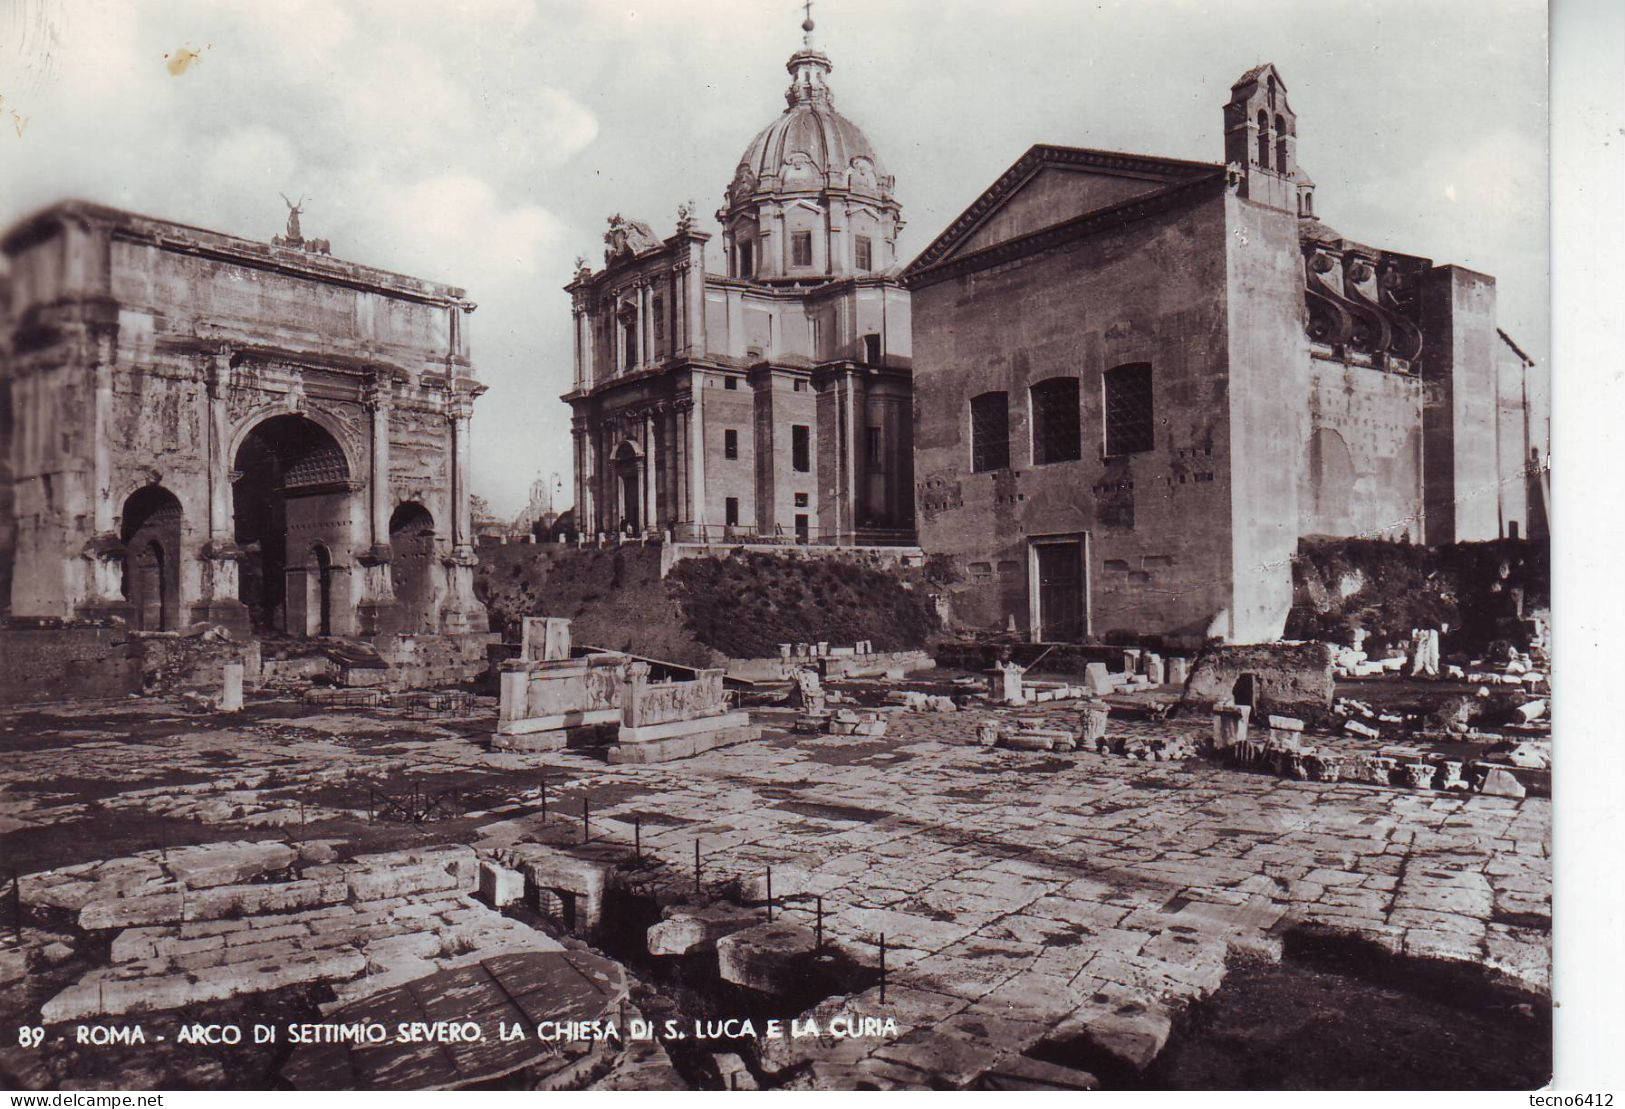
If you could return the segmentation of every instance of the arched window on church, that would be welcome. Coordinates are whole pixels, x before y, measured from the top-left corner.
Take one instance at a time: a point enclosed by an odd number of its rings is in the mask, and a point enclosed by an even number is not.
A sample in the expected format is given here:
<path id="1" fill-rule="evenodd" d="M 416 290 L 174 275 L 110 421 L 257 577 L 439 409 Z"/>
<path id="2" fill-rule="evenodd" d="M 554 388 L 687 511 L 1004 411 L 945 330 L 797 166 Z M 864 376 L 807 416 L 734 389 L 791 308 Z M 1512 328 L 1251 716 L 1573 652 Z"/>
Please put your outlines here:
<path id="1" fill-rule="evenodd" d="M 1287 141 L 1287 131 L 1283 115 L 1277 114 L 1275 118 L 1276 146 L 1276 157 L 1275 164 L 1278 172 L 1285 174 L 1290 171 Z"/>
<path id="2" fill-rule="evenodd" d="M 1267 112 L 1260 110 L 1258 115 L 1257 160 L 1260 167 L 1266 169 L 1270 168 L 1270 147 L 1269 120 Z"/>

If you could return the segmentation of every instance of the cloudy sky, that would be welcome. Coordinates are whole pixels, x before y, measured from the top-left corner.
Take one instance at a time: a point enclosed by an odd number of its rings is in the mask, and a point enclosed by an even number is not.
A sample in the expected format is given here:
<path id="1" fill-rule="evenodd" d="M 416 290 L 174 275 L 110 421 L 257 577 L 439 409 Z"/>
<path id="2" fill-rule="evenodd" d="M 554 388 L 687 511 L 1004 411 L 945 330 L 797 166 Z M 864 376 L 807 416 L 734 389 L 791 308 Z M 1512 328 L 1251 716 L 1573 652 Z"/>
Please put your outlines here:
<path id="1" fill-rule="evenodd" d="M 0 0 L 0 225 L 68 195 L 265 240 L 280 231 L 286 214 L 278 192 L 307 196 L 304 233 L 330 239 L 336 256 L 464 286 L 480 304 L 470 329 L 477 366 L 490 390 L 475 414 L 474 487 L 503 515 L 518 511 L 533 480 L 558 473 L 570 489 L 568 410 L 556 397 L 571 386 L 568 280 L 576 254 L 600 260 L 605 216 L 622 211 L 670 234 L 679 202 L 697 199 L 706 230 L 747 141 L 783 109 L 784 61 L 799 44 L 800 4 L 776 0 Z M 1030 144 L 1039 141 L 1221 161 L 1220 108 L 1235 77 L 1261 60 L 1279 65 L 1299 119 L 1299 162 L 1316 179 L 1319 214 L 1347 236 L 1496 274 L 1503 327 L 1542 362 L 1548 353 L 1545 8 L 1538 0 L 814 0 L 819 45 L 833 58 L 836 105 L 867 131 L 893 175 L 908 224 L 900 253 L 910 259 Z"/>

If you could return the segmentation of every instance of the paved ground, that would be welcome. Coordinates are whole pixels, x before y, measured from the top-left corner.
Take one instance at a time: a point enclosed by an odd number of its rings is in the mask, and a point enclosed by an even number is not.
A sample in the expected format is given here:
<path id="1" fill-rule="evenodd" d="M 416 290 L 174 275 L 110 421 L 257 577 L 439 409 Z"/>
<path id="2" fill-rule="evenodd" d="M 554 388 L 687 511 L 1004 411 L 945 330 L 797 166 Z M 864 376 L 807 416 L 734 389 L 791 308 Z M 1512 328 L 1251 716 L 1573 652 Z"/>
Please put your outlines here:
<path id="1" fill-rule="evenodd" d="M 492 754 L 483 748 L 495 707 L 476 720 L 416 719 L 395 710 L 317 711 L 284 701 L 257 704 L 235 721 L 156 704 L 0 714 L 0 850 L 26 874 L 209 840 L 330 840 L 340 856 L 451 841 L 491 850 L 530 840 L 574 840 L 587 798 L 594 840 L 631 844 L 636 815 L 645 857 L 665 864 L 655 884 L 691 889 L 696 840 L 708 895 L 742 880 L 757 887 L 771 865 L 775 896 L 822 894 L 827 937 L 864 965 L 876 964 L 881 933 L 887 942 L 887 1003 L 873 990 L 832 1007 L 897 1018 L 900 1039 L 778 1041 L 764 1054 L 764 1069 L 794 1083 L 873 1084 L 964 1081 L 1038 1045 L 1077 1035 L 1126 1066 L 1150 1060 L 1182 1006 L 1219 988 L 1230 955 L 1275 955 L 1287 924 L 1318 924 L 1367 938 L 1391 953 L 1479 966 L 1539 994 L 1549 990 L 1550 802 L 1283 780 L 1206 765 L 1145 763 L 1095 755 L 1008 752 L 976 746 L 975 723 L 986 713 L 895 714 L 883 739 L 781 735 L 661 766 L 609 766 L 583 755 Z M 423 795 L 456 818 L 411 826 L 368 817 Z M 811 920 L 801 900 L 780 910 L 791 920 Z M 1063 704 L 1025 715 L 1072 716 Z"/>

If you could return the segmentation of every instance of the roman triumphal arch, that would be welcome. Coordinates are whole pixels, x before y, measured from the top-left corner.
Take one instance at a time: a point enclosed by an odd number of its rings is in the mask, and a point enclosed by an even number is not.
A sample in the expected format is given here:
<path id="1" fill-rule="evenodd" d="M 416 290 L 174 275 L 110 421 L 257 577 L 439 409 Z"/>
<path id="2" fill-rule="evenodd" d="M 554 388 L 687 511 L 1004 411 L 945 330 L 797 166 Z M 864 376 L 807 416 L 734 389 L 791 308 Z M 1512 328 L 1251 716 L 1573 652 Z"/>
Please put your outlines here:
<path id="1" fill-rule="evenodd" d="M 172 631 L 200 621 L 222 624 L 238 636 L 369 638 L 387 659 L 402 642 L 445 637 L 465 641 L 467 659 L 481 658 L 488 620 L 471 587 L 474 557 L 468 482 L 470 421 L 479 386 L 467 349 L 465 320 L 474 307 L 461 290 L 334 259 L 313 243 L 261 243 L 73 201 L 25 220 L 0 242 L 9 261 L 13 291 L 0 371 L 11 414 L 10 481 L 17 528 L 9 552 L 12 617 L 119 618 L 141 631 Z"/>

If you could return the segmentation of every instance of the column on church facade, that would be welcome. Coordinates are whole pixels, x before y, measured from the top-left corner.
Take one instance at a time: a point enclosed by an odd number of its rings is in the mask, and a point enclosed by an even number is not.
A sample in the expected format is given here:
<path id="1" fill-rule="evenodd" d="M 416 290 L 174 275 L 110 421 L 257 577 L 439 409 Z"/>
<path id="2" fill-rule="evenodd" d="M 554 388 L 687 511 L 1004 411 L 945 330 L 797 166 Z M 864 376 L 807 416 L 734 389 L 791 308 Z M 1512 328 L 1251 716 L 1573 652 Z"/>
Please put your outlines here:
<path id="1" fill-rule="evenodd" d="M 652 364 L 651 337 L 652 327 L 650 303 L 651 293 L 650 285 L 647 278 L 640 278 L 636 286 L 638 353 L 636 368 L 642 368 Z"/>
<path id="2" fill-rule="evenodd" d="M 622 321 L 622 315 L 625 305 L 624 292 L 618 289 L 613 295 L 613 307 L 609 319 L 611 329 L 613 366 L 609 370 L 607 377 L 618 373 L 626 363 L 626 331 Z"/>
<path id="3" fill-rule="evenodd" d="M 590 535 L 596 531 L 593 486 L 595 469 L 589 429 L 577 418 L 572 430 L 575 464 L 575 525 L 578 532 Z"/>
<path id="4" fill-rule="evenodd" d="M 639 436 L 643 459 L 642 466 L 643 472 L 639 490 L 640 498 L 639 523 L 640 529 L 646 532 L 655 526 L 656 503 L 655 494 L 656 469 L 652 414 L 646 410 L 639 416 Z"/>
<path id="5" fill-rule="evenodd" d="M 581 388 L 590 388 L 594 383 L 596 375 L 597 343 L 596 338 L 597 325 L 595 316 L 584 308 L 582 320 L 582 355 Z"/>
<path id="6" fill-rule="evenodd" d="M 575 318 L 575 390 L 587 389 L 587 314 L 578 303 L 570 311 Z"/>
<path id="7" fill-rule="evenodd" d="M 692 419 L 692 401 L 679 399 L 673 407 L 672 440 L 672 450 L 677 472 L 674 487 L 674 509 L 675 523 L 682 526 L 691 526 L 693 522 L 692 477 L 692 461 L 690 453 L 690 427 Z"/>
<path id="8" fill-rule="evenodd" d="M 690 517 L 696 528 L 702 532 L 708 521 L 705 469 L 704 406 L 704 377 L 696 372 L 690 372 L 692 409 L 689 416 L 690 502 Z"/>

